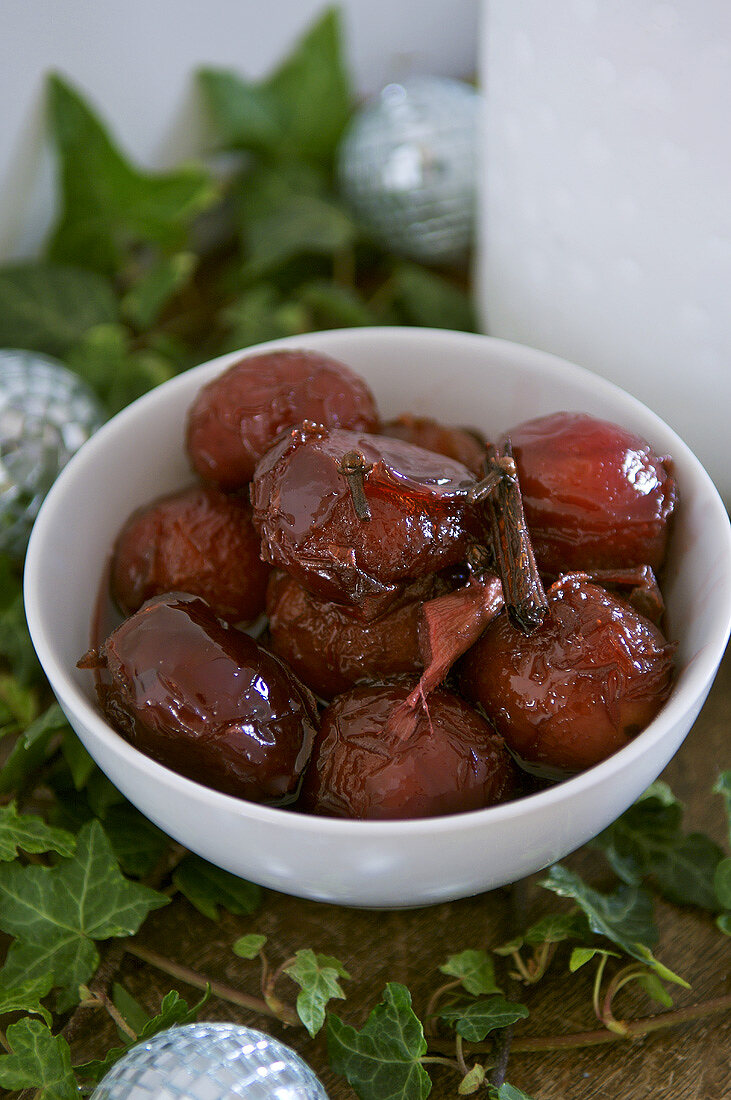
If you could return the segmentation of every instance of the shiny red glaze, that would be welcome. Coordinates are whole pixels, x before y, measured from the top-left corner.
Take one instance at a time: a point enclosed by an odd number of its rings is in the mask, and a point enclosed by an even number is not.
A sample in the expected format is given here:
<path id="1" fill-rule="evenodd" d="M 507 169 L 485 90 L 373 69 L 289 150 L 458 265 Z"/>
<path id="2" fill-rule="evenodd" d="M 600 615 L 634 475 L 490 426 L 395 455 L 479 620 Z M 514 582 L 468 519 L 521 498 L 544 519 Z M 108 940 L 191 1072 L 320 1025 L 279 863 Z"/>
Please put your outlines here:
<path id="1" fill-rule="evenodd" d="M 100 702 L 110 722 L 139 750 L 184 776 L 228 794 L 254 801 L 279 801 L 295 794 L 302 771 L 308 761 L 317 725 L 315 700 L 286 665 L 243 632 L 220 622 L 202 599 L 174 592 L 149 601 L 111 634 L 99 651 L 107 667 L 97 687 Z"/>
<path id="2" fill-rule="evenodd" d="M 539 569 L 554 576 L 571 570 L 625 568 L 636 565 L 648 565 L 657 571 L 664 559 L 668 535 L 668 520 L 676 503 L 676 489 L 667 458 L 658 457 L 647 442 L 621 427 L 583 413 L 560 412 L 525 422 L 508 432 L 519 474 L 526 520 Z"/>
<path id="3" fill-rule="evenodd" d="M 251 480 L 257 463 L 282 431 L 307 419 L 330 426 L 369 431 L 377 428 L 378 415 L 374 397 L 364 381 L 342 363 L 316 352 L 293 350 L 266 353 L 242 359 L 201 389 L 189 412 L 186 439 L 188 453 L 194 468 L 203 479 L 226 489 L 240 488 Z"/>
<path id="4" fill-rule="evenodd" d="M 270 579 L 267 595 L 267 614 L 270 634 L 269 644 L 273 651 L 285 660 L 304 683 L 322 699 L 329 700 L 361 681 L 417 672 L 422 668 L 418 637 L 419 621 L 423 600 L 430 597 L 423 584 L 416 584 L 418 594 L 397 604 L 380 617 L 366 622 L 353 617 L 352 613 L 341 605 L 317 599 L 285 572 L 275 571 Z M 434 579 L 430 587 L 432 595 L 445 589 Z"/>
<path id="5" fill-rule="evenodd" d="M 479 477 L 483 474 L 487 443 L 477 432 L 463 428 L 444 425 L 431 418 L 403 414 L 399 417 L 381 425 L 380 433 L 387 437 L 399 439 L 458 461 Z"/>
<path id="6" fill-rule="evenodd" d="M 510 797 L 516 790 L 516 769 L 504 745 L 481 716 L 457 696 L 442 690 L 432 694 L 410 738 L 384 734 L 384 726 L 391 711 L 406 700 L 410 686 L 402 685 L 357 687 L 339 697 L 322 713 L 321 726 L 303 784 L 301 805 L 315 814 L 362 819 L 394 819 L 436 816 L 483 808 Z"/>
<path id="7" fill-rule="evenodd" d="M 305 424 L 282 439 L 259 464 L 251 488 L 255 524 L 261 535 L 263 557 L 288 572 L 319 598 L 355 605 L 365 619 L 384 612 L 404 583 L 462 560 L 476 517 L 466 498 L 474 477 L 463 465 L 398 440 Z M 365 481 L 365 493 L 372 515 L 369 521 L 357 517 L 347 481 L 339 469 L 346 453 L 356 450 L 373 466 Z"/>
<path id="8" fill-rule="evenodd" d="M 668 644 L 659 629 L 622 600 L 578 575 L 569 575 L 556 582 L 548 592 L 549 614 L 542 625 L 527 637 L 515 629 L 504 614 L 492 622 L 464 660 L 460 684 L 466 696 L 482 706 L 508 744 L 524 761 L 566 771 L 577 771 L 596 764 L 624 746 L 655 717 L 672 688 L 674 645 Z"/>
<path id="9" fill-rule="evenodd" d="M 251 521 L 252 510 L 248 500 L 227 495 L 213 487 L 194 487 L 158 500 L 131 516 L 116 540 L 110 578 L 112 597 L 125 615 L 131 614 L 152 596 L 172 591 L 186 592 L 204 598 L 218 616 L 232 623 L 250 623 L 263 613 L 270 567 L 260 559 L 260 541 Z"/>

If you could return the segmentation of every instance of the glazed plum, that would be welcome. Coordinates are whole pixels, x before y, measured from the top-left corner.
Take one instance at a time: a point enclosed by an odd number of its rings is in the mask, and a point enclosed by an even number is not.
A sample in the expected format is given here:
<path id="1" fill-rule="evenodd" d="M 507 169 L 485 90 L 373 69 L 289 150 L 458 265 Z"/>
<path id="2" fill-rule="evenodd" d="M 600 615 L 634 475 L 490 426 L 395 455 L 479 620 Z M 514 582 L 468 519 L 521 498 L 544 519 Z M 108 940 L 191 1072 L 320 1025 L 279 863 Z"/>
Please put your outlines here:
<path id="1" fill-rule="evenodd" d="M 247 500 L 225 494 L 216 488 L 200 486 L 162 498 L 131 516 L 119 535 L 114 549 L 110 577 L 111 591 L 114 601 L 125 615 L 130 615 L 152 596 L 172 591 L 181 591 L 200 596 L 207 601 L 216 615 L 232 623 L 250 623 L 264 611 L 269 566 L 260 559 L 258 535 L 251 522 L 252 509 Z"/>
<path id="2" fill-rule="evenodd" d="M 100 648 L 81 658 L 80 667 L 98 669 L 97 692 L 101 706 L 112 725 L 139 750 L 182 775 L 223 792 L 253 801 L 278 801 L 294 797 L 312 746 L 317 724 L 316 701 L 283 662 L 244 633 L 218 620 L 204 600 L 189 595 L 172 593 L 153 598 L 117 628 Z"/>
<path id="3" fill-rule="evenodd" d="M 337 698 L 322 714 L 321 726 L 303 784 L 301 800 L 304 809 L 317 814 L 362 819 L 388 819 L 429 817 L 483 808 L 506 799 L 516 792 L 516 769 L 500 737 L 496 736 L 482 717 L 457 696 L 442 690 L 433 693 L 408 739 L 387 731 L 387 721 L 393 709 L 403 705 L 409 693 L 409 684 L 357 687 Z"/>
<path id="4" fill-rule="evenodd" d="M 188 453 L 194 469 L 204 480 L 225 489 L 239 488 L 251 481 L 257 464 L 281 432 L 307 419 L 329 426 L 364 431 L 376 430 L 378 415 L 374 398 L 364 381 L 342 363 L 319 353 L 301 350 L 266 353 L 242 359 L 201 389 L 189 412 L 186 439 Z"/>
<path id="5" fill-rule="evenodd" d="M 549 612 L 543 624 L 528 637 L 515 630 L 504 614 L 494 620 L 464 659 L 460 683 L 465 696 L 480 705 L 518 757 L 530 765 L 561 772 L 576 772 L 599 762 L 624 746 L 653 719 L 672 690 L 674 645 L 668 644 L 659 629 L 624 601 L 575 573 L 559 579 L 547 592 Z"/>
<path id="6" fill-rule="evenodd" d="M 612 569 L 648 565 L 657 572 L 664 559 L 668 535 L 668 521 L 676 502 L 676 489 L 667 458 L 657 456 L 646 441 L 619 426 L 582 413 L 560 412 L 521 423 L 508 432 L 519 474 L 525 514 L 539 570 L 552 575 L 575 570 Z"/>
<path id="7" fill-rule="evenodd" d="M 431 418 L 403 414 L 399 417 L 383 424 L 380 430 L 383 435 L 392 438 L 396 438 L 442 455 L 459 462 L 478 476 L 482 474 L 487 442 L 475 431 L 457 427 L 446 426 Z"/>
<path id="8" fill-rule="evenodd" d="M 370 621 L 359 621 L 346 606 L 317 599 L 286 573 L 277 570 L 270 576 L 266 609 L 270 630 L 269 644 L 272 650 L 288 663 L 303 682 L 322 699 L 329 700 L 361 681 L 417 672 L 422 668 L 418 632 L 423 600 L 438 590 L 443 590 L 434 576 L 409 587 L 402 600 L 379 617 Z"/>
<path id="9" fill-rule="evenodd" d="M 401 441 L 304 423 L 281 440 L 259 464 L 251 488 L 255 525 L 261 536 L 263 557 L 291 574 L 316 597 L 355 606 L 363 618 L 372 618 L 383 612 L 406 582 L 457 563 L 463 558 L 477 517 L 467 498 L 475 477 L 461 464 Z"/>

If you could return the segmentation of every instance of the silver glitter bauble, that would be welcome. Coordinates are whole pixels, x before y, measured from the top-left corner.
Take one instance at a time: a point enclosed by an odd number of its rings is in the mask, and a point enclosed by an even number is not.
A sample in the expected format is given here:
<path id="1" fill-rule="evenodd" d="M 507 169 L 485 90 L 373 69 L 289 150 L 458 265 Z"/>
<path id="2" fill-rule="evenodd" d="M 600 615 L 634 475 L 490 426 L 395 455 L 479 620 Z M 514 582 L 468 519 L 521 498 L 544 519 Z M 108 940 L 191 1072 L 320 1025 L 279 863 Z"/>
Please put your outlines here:
<path id="1" fill-rule="evenodd" d="M 248 1100 L 328 1100 L 323 1086 L 309 1066 L 291 1048 L 260 1031 L 229 1023 L 195 1023 L 166 1030 L 135 1046 L 117 1062 L 93 1092 L 91 1100 L 225 1100 L 243 1096 Z"/>
<path id="2" fill-rule="evenodd" d="M 388 86 L 355 115 L 340 145 L 338 160 L 338 176 L 341 191 L 358 219 L 391 251 L 426 263 L 448 262 L 462 257 L 473 238 L 477 161 L 477 133 L 481 97 L 472 87 L 460 81 L 437 77 L 421 77 Z"/>
<path id="3" fill-rule="evenodd" d="M 104 420 L 103 410 L 89 387 L 74 373 L 55 360 L 36 353 L 13 349 L 0 351 L 0 550 L 18 557 L 24 554 L 31 529 L 43 499 L 63 466 Z"/>

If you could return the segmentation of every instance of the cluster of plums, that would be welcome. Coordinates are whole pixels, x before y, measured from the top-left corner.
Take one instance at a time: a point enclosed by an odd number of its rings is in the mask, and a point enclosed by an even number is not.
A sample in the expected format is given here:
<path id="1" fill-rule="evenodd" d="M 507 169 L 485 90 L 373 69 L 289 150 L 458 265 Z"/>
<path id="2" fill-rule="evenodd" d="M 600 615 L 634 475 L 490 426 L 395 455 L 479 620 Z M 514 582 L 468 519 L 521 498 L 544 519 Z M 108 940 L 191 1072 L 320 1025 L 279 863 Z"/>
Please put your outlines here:
<path id="1" fill-rule="evenodd" d="M 408 415 L 383 423 L 367 384 L 342 363 L 309 351 L 280 351 L 245 357 L 201 389 L 189 411 L 185 443 L 196 481 L 190 488 L 155 501 L 128 518 L 114 545 L 109 587 L 123 621 L 78 663 L 95 671 L 99 701 L 110 722 L 140 750 L 186 776 L 232 795 L 329 815 L 359 818 L 423 817 L 480 808 L 521 794 L 525 771 L 558 778 L 597 763 L 621 747 L 652 720 L 671 690 L 674 651 L 659 628 L 662 604 L 655 578 L 663 563 L 676 493 L 669 462 L 624 428 L 582 413 L 560 412 L 514 426 L 494 450 L 479 433 Z M 496 529 L 488 519 L 493 482 L 484 482 L 489 453 L 509 454 L 518 472 L 524 518 L 545 595 L 539 624 L 522 631 L 505 611 L 505 586 L 496 574 Z"/>

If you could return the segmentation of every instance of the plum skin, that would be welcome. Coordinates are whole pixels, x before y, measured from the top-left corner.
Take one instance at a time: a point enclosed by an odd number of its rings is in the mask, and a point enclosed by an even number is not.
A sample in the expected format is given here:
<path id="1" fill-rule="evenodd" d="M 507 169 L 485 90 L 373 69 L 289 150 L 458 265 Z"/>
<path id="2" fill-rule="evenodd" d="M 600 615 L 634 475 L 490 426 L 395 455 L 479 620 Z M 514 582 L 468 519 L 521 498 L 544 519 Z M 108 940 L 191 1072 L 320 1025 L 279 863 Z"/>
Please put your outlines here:
<path id="1" fill-rule="evenodd" d="M 259 463 L 251 488 L 254 524 L 261 536 L 262 557 L 293 575 L 314 596 L 356 607 L 361 618 L 370 619 L 380 614 L 399 596 L 404 584 L 462 561 L 479 519 L 466 498 L 475 476 L 463 465 L 402 441 L 372 434 L 329 429 L 307 422 L 282 438 Z M 357 516 L 341 464 L 345 455 L 356 451 L 370 468 L 363 486 L 372 517 L 367 522 Z"/>
<path id="2" fill-rule="evenodd" d="M 308 419 L 329 426 L 371 431 L 378 426 L 378 413 L 374 397 L 365 382 L 346 365 L 319 353 L 302 350 L 283 350 L 242 358 L 201 389 L 189 410 L 186 431 L 186 446 L 193 468 L 203 480 L 228 490 L 241 488 L 251 480 L 257 464 L 282 431 Z"/>
<path id="3" fill-rule="evenodd" d="M 672 689 L 674 644 L 668 643 L 658 628 L 619 598 L 576 574 L 563 577 L 548 590 L 549 614 L 541 627 L 527 637 L 514 629 L 504 614 L 493 621 L 462 661 L 459 684 L 465 696 L 480 705 L 510 748 L 525 762 L 568 773 L 580 771 L 607 758 L 625 745 L 654 718 Z"/>
<path id="4" fill-rule="evenodd" d="M 220 621 L 202 599 L 178 592 L 155 597 L 113 631 L 96 654 L 102 668 L 97 684 L 98 699 L 111 724 L 140 751 L 182 775 L 223 792 L 249 800 L 279 802 L 295 796 L 301 775 L 309 757 L 318 721 L 315 700 L 285 664 L 243 632 Z M 94 667 L 83 657 L 80 667 Z"/>
<path id="5" fill-rule="evenodd" d="M 558 412 L 523 422 L 508 432 L 520 479 L 525 516 L 539 570 L 553 576 L 570 571 L 623 568 L 648 565 L 657 573 L 664 561 L 669 531 L 669 521 L 677 502 L 677 491 L 667 458 L 657 456 L 646 441 L 620 426 L 584 413 Z"/>
<path id="6" fill-rule="evenodd" d="M 321 725 L 303 783 L 300 804 L 309 813 L 359 819 L 409 819 L 443 815 L 479 809 L 503 801 L 516 792 L 516 770 L 501 738 L 497 736 L 484 719 L 458 696 L 444 690 L 437 690 L 428 697 L 428 710 L 422 710 L 412 735 L 407 738 L 383 728 L 394 709 L 405 702 L 413 683 L 358 686 L 335 699 L 321 716 Z"/>
<path id="7" fill-rule="evenodd" d="M 422 599 L 414 598 L 398 604 L 378 618 L 365 622 L 358 620 L 341 605 L 311 596 L 298 581 L 282 571 L 274 570 L 268 584 L 266 612 L 269 626 L 268 643 L 273 652 L 285 660 L 303 682 L 321 699 L 329 700 L 361 681 L 417 672 L 423 667 L 417 636 Z"/>
<path id="8" fill-rule="evenodd" d="M 396 438 L 442 455 L 459 462 L 478 476 L 483 476 L 487 445 L 487 441 L 474 430 L 447 425 L 428 417 L 418 417 L 411 414 L 402 415 L 381 425 L 380 434 L 392 438 Z"/>
<path id="9" fill-rule="evenodd" d="M 252 523 L 252 509 L 247 499 L 228 495 L 213 487 L 195 486 L 161 498 L 133 514 L 119 533 L 114 548 L 110 573 L 111 595 L 123 614 L 131 615 L 148 599 L 165 592 L 182 591 L 203 597 L 218 616 L 231 623 L 251 623 L 263 613 L 270 567 L 259 557 L 260 541 Z"/>

